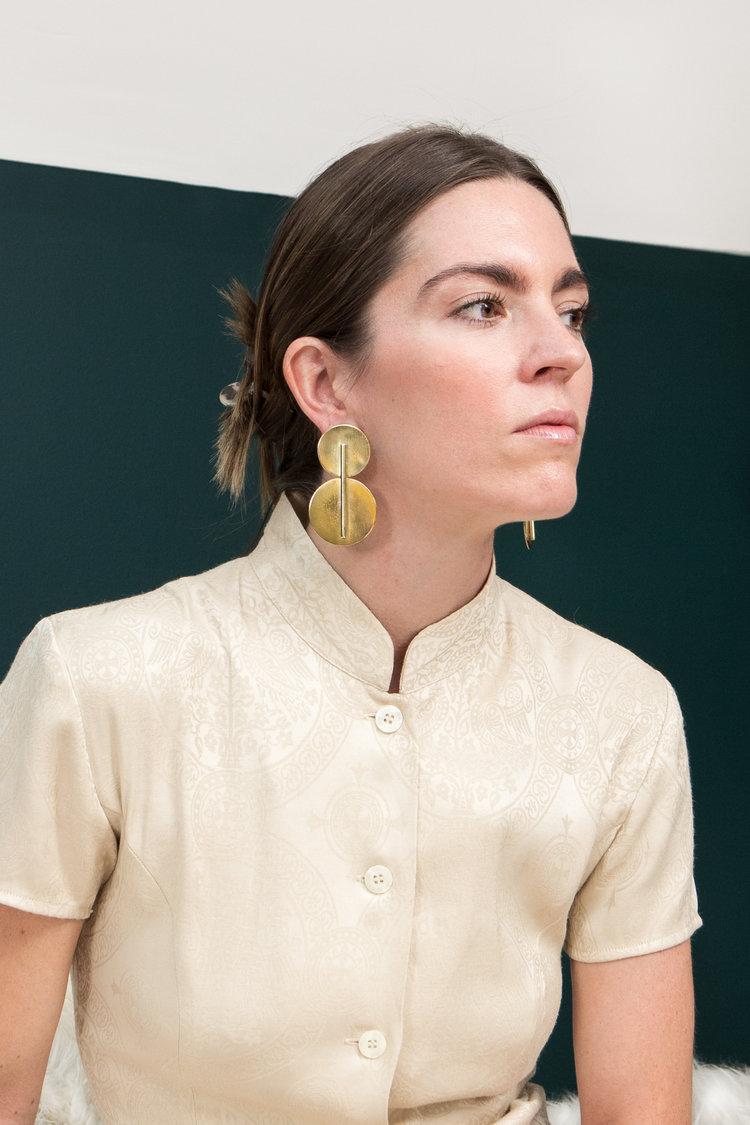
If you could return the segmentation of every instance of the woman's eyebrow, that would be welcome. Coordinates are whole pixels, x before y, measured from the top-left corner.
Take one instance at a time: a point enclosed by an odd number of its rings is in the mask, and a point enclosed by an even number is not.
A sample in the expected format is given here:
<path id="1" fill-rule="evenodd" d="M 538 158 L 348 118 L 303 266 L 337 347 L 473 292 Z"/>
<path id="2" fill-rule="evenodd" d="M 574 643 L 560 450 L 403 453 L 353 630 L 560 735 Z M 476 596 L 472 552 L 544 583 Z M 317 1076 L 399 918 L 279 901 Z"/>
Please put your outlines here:
<path id="1" fill-rule="evenodd" d="M 530 288 L 530 283 L 526 275 L 511 267 L 499 262 L 486 262 L 484 263 L 460 263 L 447 268 L 430 278 L 420 287 L 419 294 L 436 286 L 442 281 L 450 277 L 464 274 L 481 276 L 492 279 L 496 284 L 510 289 L 520 294 L 527 294 Z M 584 287 L 590 291 L 589 281 L 583 270 L 578 267 L 569 267 L 562 270 L 555 281 L 552 290 L 552 296 L 565 289 Z"/>

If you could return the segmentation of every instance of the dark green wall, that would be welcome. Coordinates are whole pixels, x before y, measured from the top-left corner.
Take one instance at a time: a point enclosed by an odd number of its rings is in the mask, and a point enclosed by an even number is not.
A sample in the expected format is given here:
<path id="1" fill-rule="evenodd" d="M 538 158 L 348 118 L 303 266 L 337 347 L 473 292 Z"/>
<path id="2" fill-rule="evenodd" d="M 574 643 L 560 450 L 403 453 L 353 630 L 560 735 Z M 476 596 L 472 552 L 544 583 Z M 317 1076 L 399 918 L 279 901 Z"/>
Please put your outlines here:
<path id="1" fill-rule="evenodd" d="M 23 636 L 42 615 L 151 589 L 178 575 L 198 572 L 245 551 L 259 518 L 251 479 L 246 525 L 210 480 L 221 387 L 239 376 L 240 350 L 223 328 L 224 305 L 215 291 L 236 273 L 255 293 L 270 236 L 290 200 L 278 197 L 0 160 L 2 292 L 2 618 L 0 672 L 3 676 Z M 662 670 L 676 687 L 685 717 L 694 788 L 697 888 L 704 925 L 693 938 L 697 1009 L 696 1056 L 710 1063 L 746 1063 L 750 1004 L 746 952 L 750 943 L 748 911 L 748 738 L 740 704 L 747 674 L 748 598 L 748 257 L 578 237 L 574 245 L 599 309 L 587 335 L 594 366 L 594 389 L 579 471 L 579 500 L 566 518 L 537 523 L 535 548 L 525 551 L 520 523 L 498 529 L 496 545 L 500 573 L 564 615 L 619 642 Z M 568 961 L 563 956 L 565 990 L 560 1019 L 539 1063 L 538 1077 L 552 1097 L 573 1086 Z"/>

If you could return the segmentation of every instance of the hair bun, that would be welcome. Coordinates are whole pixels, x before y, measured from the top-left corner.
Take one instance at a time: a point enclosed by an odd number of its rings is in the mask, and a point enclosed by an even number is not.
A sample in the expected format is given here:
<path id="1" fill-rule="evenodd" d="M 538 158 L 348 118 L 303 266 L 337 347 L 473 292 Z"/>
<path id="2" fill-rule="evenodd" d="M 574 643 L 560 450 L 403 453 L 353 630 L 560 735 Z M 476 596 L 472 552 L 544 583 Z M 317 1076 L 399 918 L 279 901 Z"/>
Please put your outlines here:
<path id="1" fill-rule="evenodd" d="M 234 315 L 230 317 L 224 317 L 224 324 L 252 353 L 254 349 L 257 317 L 257 306 L 249 291 L 236 277 L 232 277 L 226 289 L 219 289 L 218 293 L 229 305 Z"/>

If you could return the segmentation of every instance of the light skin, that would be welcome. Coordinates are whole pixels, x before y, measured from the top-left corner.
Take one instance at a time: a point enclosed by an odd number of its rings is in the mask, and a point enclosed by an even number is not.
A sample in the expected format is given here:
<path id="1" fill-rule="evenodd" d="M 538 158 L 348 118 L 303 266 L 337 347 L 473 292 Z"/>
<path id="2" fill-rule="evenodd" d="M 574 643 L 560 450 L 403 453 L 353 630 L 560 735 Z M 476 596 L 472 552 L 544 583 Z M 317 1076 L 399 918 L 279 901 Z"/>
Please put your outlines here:
<path id="1" fill-rule="evenodd" d="M 376 294 L 368 308 L 375 341 L 367 372 L 352 384 L 352 368 L 321 339 L 301 336 L 290 344 L 284 357 L 283 374 L 298 404 L 321 432 L 345 422 L 363 429 L 371 445 L 371 460 L 359 476 L 378 501 L 375 526 L 361 543 L 344 547 L 328 544 L 308 525 L 307 532 L 319 551 L 389 632 L 395 650 L 390 692 L 397 692 L 408 643 L 426 626 L 447 616 L 475 597 L 489 573 L 496 527 L 528 519 L 547 520 L 567 515 L 577 500 L 576 474 L 592 389 L 592 364 L 582 336 L 574 329 L 588 292 L 580 283 L 553 293 L 554 283 L 565 270 L 579 266 L 568 234 L 553 204 L 539 190 L 518 181 L 495 179 L 471 183 L 449 190 L 422 210 L 410 225 L 411 245 L 407 260 Z M 656 953 L 591 964 L 571 960 L 575 1060 L 582 1125 L 690 1125 L 694 1024 L 695 1020 L 690 939 Z M 574 410 L 580 420 L 577 440 L 569 445 L 513 432 L 536 414 L 553 406 Z M 450 265 L 498 261 L 526 275 L 527 291 L 519 294 L 487 277 L 460 275 L 419 293 L 423 283 Z M 290 497 L 305 525 L 307 508 Z M 482 300 L 497 293 L 503 305 Z"/>
<path id="2" fill-rule="evenodd" d="M 308 525 L 307 532 L 324 557 L 386 628 L 395 646 L 391 691 L 397 691 L 401 666 L 410 641 L 428 625 L 448 615 L 475 597 L 489 573 L 496 527 L 525 519 L 548 520 L 568 514 L 577 499 L 576 473 L 592 386 L 592 363 L 576 324 L 588 290 L 579 284 L 552 295 L 553 282 L 564 269 L 580 265 L 559 214 L 545 195 L 527 184 L 495 178 L 454 187 L 425 207 L 409 225 L 412 247 L 403 266 L 377 291 L 368 308 L 375 341 L 368 370 L 352 384 L 352 367 L 317 337 L 299 337 L 287 347 L 283 373 L 298 405 L 322 432 L 339 423 L 355 424 L 368 436 L 372 458 L 358 477 L 374 494 L 377 504 L 376 525 L 359 545 L 330 545 Z M 450 265 L 501 260 L 527 276 L 529 289 L 525 296 L 500 287 L 488 277 L 458 275 L 420 293 L 423 283 Z M 575 410 L 580 422 L 578 439 L 571 445 L 512 432 L 534 415 L 554 405 Z M 481 298 L 491 292 L 501 295 L 505 308 Z M 473 307 L 456 310 L 474 298 Z"/>

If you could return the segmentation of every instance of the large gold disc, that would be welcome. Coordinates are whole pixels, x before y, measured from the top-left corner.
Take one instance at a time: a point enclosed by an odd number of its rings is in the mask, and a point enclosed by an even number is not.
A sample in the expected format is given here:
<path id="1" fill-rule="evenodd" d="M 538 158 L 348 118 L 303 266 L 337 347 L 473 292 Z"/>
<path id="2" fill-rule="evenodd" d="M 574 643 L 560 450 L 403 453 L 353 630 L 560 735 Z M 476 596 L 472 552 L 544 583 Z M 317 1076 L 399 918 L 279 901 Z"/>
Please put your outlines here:
<path id="1" fill-rule="evenodd" d="M 327 542 L 338 545 L 358 543 L 368 535 L 374 524 L 376 515 L 376 501 L 374 495 L 362 482 L 348 478 L 343 480 L 344 494 L 343 521 L 340 500 L 341 482 L 338 477 L 320 485 L 313 494 L 309 503 L 310 521 L 315 531 Z"/>
<path id="2" fill-rule="evenodd" d="M 345 463 L 343 472 L 345 476 L 356 476 L 367 464 L 370 458 L 370 444 L 365 434 L 359 428 L 349 424 L 340 424 L 331 427 L 320 435 L 317 448 L 320 463 L 326 471 L 335 475 L 340 475 L 341 453 L 340 446 L 345 445 L 344 456 Z"/>

